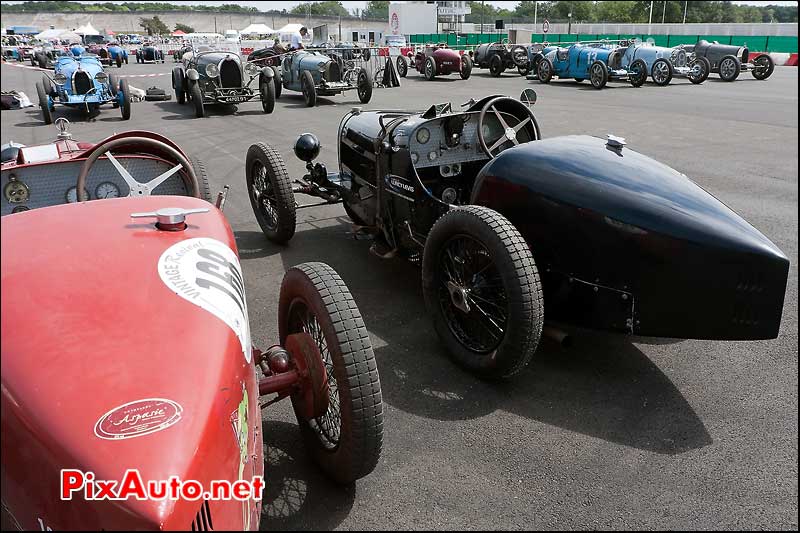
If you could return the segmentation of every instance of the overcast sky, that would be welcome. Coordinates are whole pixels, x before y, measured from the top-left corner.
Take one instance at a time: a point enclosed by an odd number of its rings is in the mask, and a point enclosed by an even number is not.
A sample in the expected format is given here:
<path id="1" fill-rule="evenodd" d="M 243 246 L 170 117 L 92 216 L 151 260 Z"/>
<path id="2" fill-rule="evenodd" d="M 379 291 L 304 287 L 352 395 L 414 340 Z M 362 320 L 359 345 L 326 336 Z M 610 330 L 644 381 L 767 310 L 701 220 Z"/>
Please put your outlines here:
<path id="1" fill-rule="evenodd" d="M 290 9 L 296 5 L 302 3 L 301 1 L 245 1 L 225 0 L 196 1 L 188 0 L 163 0 L 170 3 L 187 5 L 196 4 L 205 4 L 218 5 L 230 3 L 256 7 L 265 11 L 271 9 Z M 792 5 L 798 3 L 794 1 L 734 1 L 733 4 L 743 4 L 752 5 L 765 4 Z M 519 2 L 519 0 L 514 1 L 488 1 L 485 3 L 512 10 Z M 342 4 L 349 10 L 355 8 L 359 8 L 363 9 L 367 3 L 366 1 L 343 1 Z M 83 0 L 82 3 L 94 3 L 101 0 Z M 3 3 L 19 3 L 19 1 L 3 1 Z M 116 1 L 113 3 L 121 3 L 121 1 Z"/>

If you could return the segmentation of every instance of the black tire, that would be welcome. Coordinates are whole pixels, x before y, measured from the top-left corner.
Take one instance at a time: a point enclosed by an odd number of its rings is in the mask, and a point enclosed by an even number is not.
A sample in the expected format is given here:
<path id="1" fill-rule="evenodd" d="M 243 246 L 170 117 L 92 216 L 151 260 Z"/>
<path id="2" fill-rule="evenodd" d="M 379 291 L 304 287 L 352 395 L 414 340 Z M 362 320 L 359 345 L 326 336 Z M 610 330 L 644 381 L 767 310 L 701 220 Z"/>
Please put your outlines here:
<path id="1" fill-rule="evenodd" d="M 699 57 L 689 64 L 690 71 L 687 77 L 692 84 L 702 84 L 708 77 L 711 70 L 711 65 L 709 60 L 705 57 Z M 699 72 L 695 75 L 694 70 L 695 65 L 699 68 Z"/>
<path id="2" fill-rule="evenodd" d="M 498 77 L 505 71 L 505 66 L 501 58 L 497 53 L 489 60 L 489 66 L 490 74 L 494 77 Z"/>
<path id="3" fill-rule="evenodd" d="M 172 86 L 175 92 L 177 102 L 181 105 L 185 104 L 186 100 L 186 79 L 184 70 L 180 67 L 174 67 L 172 70 Z"/>
<path id="4" fill-rule="evenodd" d="M 53 83 L 47 75 L 42 75 L 42 86 L 45 90 L 45 94 L 49 95 L 52 97 L 55 93 L 53 86 Z"/>
<path id="5" fill-rule="evenodd" d="M 589 69 L 591 85 L 597 90 L 604 88 L 608 80 L 608 73 L 606 65 L 601 61 L 597 60 L 592 63 Z"/>
<path id="6" fill-rule="evenodd" d="M 408 70 L 408 65 L 404 57 L 398 56 L 396 63 L 398 73 L 399 77 L 404 78 L 407 76 Z"/>
<path id="7" fill-rule="evenodd" d="M 274 84 L 275 100 L 279 99 L 281 95 L 282 91 L 282 76 L 280 68 L 277 66 L 270 66 L 274 74 L 273 80 Z"/>
<path id="8" fill-rule="evenodd" d="M 39 55 L 38 53 L 38 67 L 42 69 L 47 69 L 47 58 L 44 54 L 40 53 Z"/>
<path id="9" fill-rule="evenodd" d="M 317 100 L 316 88 L 313 77 L 309 71 L 306 70 L 301 73 L 301 87 L 307 108 L 316 106 Z"/>
<path id="10" fill-rule="evenodd" d="M 270 115 L 273 111 L 275 106 L 275 97 L 274 78 L 264 78 L 259 86 L 260 98 L 263 112 Z"/>
<path id="11" fill-rule="evenodd" d="M 109 89 L 112 95 L 116 97 L 118 93 L 119 85 L 119 81 L 116 75 L 112 74 L 109 74 L 108 82 L 109 84 Z"/>
<path id="12" fill-rule="evenodd" d="M 246 158 L 246 183 L 251 204 L 255 216 L 264 234 L 270 241 L 280 244 L 284 244 L 292 238 L 296 229 L 296 205 L 291 181 L 284 162 L 278 151 L 269 145 L 262 143 L 258 143 L 250 146 Z M 264 204 L 265 199 L 268 205 Z"/>
<path id="13" fill-rule="evenodd" d="M 200 198 L 213 204 L 210 189 L 210 184 L 206 168 L 201 159 L 193 156 L 189 156 L 189 159 L 198 181 Z"/>
<path id="14" fill-rule="evenodd" d="M 727 55 L 720 60 L 719 67 L 719 75 L 722 80 L 728 82 L 735 81 L 739 76 L 741 69 L 740 60 L 735 56 L 731 55 Z"/>
<path id="15" fill-rule="evenodd" d="M 537 67 L 537 76 L 540 83 L 546 84 L 550 82 L 553 76 L 554 72 L 554 66 L 552 62 L 549 58 L 543 57 L 540 61 Z"/>
<path id="16" fill-rule="evenodd" d="M 329 399 L 339 399 L 329 403 L 328 411 L 321 417 L 309 420 L 299 413 L 299 396 L 291 396 L 302 436 L 314 459 L 324 472 L 339 483 L 348 484 L 372 472 L 380 459 L 383 431 L 383 411 L 380 379 L 368 332 L 355 302 L 345 283 L 331 267 L 323 263 L 304 263 L 288 270 L 282 281 L 279 300 L 279 329 L 281 344 L 285 344 L 287 336 L 304 331 L 311 334 L 321 353 L 328 378 Z M 334 414 L 338 415 L 338 420 L 330 421 Z M 332 409 L 336 404 L 339 410 Z"/>
<path id="17" fill-rule="evenodd" d="M 432 57 L 428 57 L 425 62 L 424 71 L 424 75 L 427 80 L 431 81 L 436 77 L 437 73 L 437 67 L 435 59 Z"/>
<path id="18" fill-rule="evenodd" d="M 365 61 L 369 61 L 371 57 L 371 51 L 369 48 L 365 48 L 362 53 L 362 59 Z"/>
<path id="19" fill-rule="evenodd" d="M 628 75 L 630 83 L 634 87 L 641 87 L 645 83 L 648 74 L 646 61 L 637 58 L 630 66 Z"/>
<path id="20" fill-rule="evenodd" d="M 363 67 L 359 69 L 357 77 L 357 91 L 360 103 L 368 103 L 371 99 L 373 88 L 373 83 L 372 78 L 367 70 Z"/>
<path id="21" fill-rule="evenodd" d="M 125 54 L 124 61 L 127 66 L 129 59 L 127 55 L 126 55 Z"/>
<path id="22" fill-rule="evenodd" d="M 44 123 L 49 125 L 53 122 L 51 108 L 50 110 L 49 100 L 44 87 L 41 82 L 37 82 L 36 85 L 37 93 L 39 100 L 39 104 L 42 111 L 43 119 Z"/>
<path id="23" fill-rule="evenodd" d="M 197 81 L 191 80 L 189 83 L 189 94 L 191 95 L 191 99 L 194 105 L 196 118 L 203 118 L 205 115 L 205 111 L 202 92 Z"/>
<path id="24" fill-rule="evenodd" d="M 471 205 L 449 211 L 436 222 L 430 232 L 425 247 L 422 266 L 423 290 L 427 308 L 438 335 L 455 361 L 479 376 L 486 378 L 508 378 L 519 372 L 527 365 L 537 348 L 541 335 L 544 316 L 542 289 L 537 269 L 528 244 L 514 226 L 501 214 L 487 207 Z M 462 275 L 466 280 L 468 310 L 464 311 L 455 307 L 447 282 Z M 488 323 L 501 335 L 483 346 L 479 339 L 468 339 L 466 328 L 478 333 L 478 321 L 489 320 L 481 324 L 488 333 Z M 467 252 L 467 244 L 474 246 L 472 255 L 461 256 L 460 266 L 456 268 L 452 252 L 459 242 L 465 243 L 461 251 Z M 476 302 L 479 298 L 484 306 L 491 305 L 505 316 L 500 328 L 497 324 L 497 317 L 491 317 Z M 478 272 L 470 276 L 471 269 Z"/>
<path id="25" fill-rule="evenodd" d="M 123 67 L 122 66 L 122 58 L 121 56 L 117 56 L 116 61 L 116 66 L 119 68 Z"/>
<path id="26" fill-rule="evenodd" d="M 119 92 L 122 93 L 122 100 L 120 103 L 121 115 L 123 120 L 129 120 L 131 115 L 131 101 L 130 92 L 127 79 L 122 78 L 119 84 Z"/>
<path id="27" fill-rule="evenodd" d="M 671 63 L 666 58 L 660 58 L 655 60 L 651 68 L 651 77 L 654 83 L 659 86 L 665 86 L 669 84 L 673 77 L 673 68 Z"/>
<path id="28" fill-rule="evenodd" d="M 467 54 L 463 55 L 461 60 L 462 62 L 461 67 L 459 72 L 461 79 L 465 80 L 469 79 L 473 68 L 473 64 L 471 59 Z"/>
<path id="29" fill-rule="evenodd" d="M 31 66 L 37 67 L 37 60 L 40 53 L 35 53 L 37 54 L 31 54 L 30 59 Z"/>
<path id="30" fill-rule="evenodd" d="M 758 80 L 765 80 L 771 76 L 774 71 L 775 65 L 773 59 L 767 54 L 760 55 L 753 61 L 754 67 L 751 72 L 753 77 Z"/>

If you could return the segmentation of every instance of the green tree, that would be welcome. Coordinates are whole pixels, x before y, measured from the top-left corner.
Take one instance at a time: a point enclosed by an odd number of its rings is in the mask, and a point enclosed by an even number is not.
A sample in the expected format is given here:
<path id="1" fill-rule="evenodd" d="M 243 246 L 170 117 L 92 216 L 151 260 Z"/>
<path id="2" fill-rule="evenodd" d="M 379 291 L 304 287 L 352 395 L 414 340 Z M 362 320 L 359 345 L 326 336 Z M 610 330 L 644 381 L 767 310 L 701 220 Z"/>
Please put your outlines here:
<path id="1" fill-rule="evenodd" d="M 367 4 L 362 13 L 362 18 L 379 19 L 383 19 L 388 20 L 389 12 L 389 1 L 376 0 L 367 2 Z"/>
<path id="2" fill-rule="evenodd" d="M 295 15 L 307 15 L 348 16 L 349 14 L 340 1 L 322 1 L 318 2 L 308 2 L 299 4 L 293 8 L 290 12 Z"/>
<path id="3" fill-rule="evenodd" d="M 157 35 L 168 34 L 170 33 L 169 29 L 157 15 L 151 18 L 140 17 L 139 25 L 150 35 Z"/>
<path id="4" fill-rule="evenodd" d="M 181 23 L 177 23 L 175 26 L 174 31 L 182 31 L 185 33 L 194 33 L 195 29 L 192 27 Z"/>

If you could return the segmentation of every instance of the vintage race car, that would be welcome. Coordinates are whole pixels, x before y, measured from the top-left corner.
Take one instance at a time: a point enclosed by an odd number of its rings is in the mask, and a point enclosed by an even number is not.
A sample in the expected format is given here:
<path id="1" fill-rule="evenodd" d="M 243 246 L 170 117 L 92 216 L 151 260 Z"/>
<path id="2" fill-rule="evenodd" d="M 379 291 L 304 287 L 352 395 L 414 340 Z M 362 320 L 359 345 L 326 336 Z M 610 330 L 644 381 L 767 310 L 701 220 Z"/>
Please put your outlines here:
<path id="1" fill-rule="evenodd" d="M 504 39 L 503 41 L 480 44 L 474 51 L 472 57 L 475 67 L 483 69 L 488 68 L 492 76 L 497 77 L 501 75 L 506 69 L 513 69 L 516 65 L 513 56 L 513 52 L 519 53 L 518 50 L 519 47 L 510 45 L 508 39 Z"/>
<path id="2" fill-rule="evenodd" d="M 723 45 L 716 42 L 710 43 L 705 40 L 700 40 L 695 45 L 686 46 L 686 50 L 693 53 L 697 57 L 705 57 L 711 65 L 711 72 L 718 73 L 721 79 L 725 81 L 736 81 L 741 71 L 750 71 L 755 79 L 764 80 L 770 77 L 774 70 L 774 62 L 768 54 L 760 54 L 750 62 L 750 53 L 747 47 L 739 46 Z"/>
<path id="3" fill-rule="evenodd" d="M 137 63 L 158 62 L 164 63 L 165 61 L 163 51 L 152 45 L 146 44 L 135 51 Z"/>
<path id="4" fill-rule="evenodd" d="M 579 82 L 589 79 L 594 88 L 601 89 L 610 81 L 628 81 L 635 87 L 640 87 L 646 81 L 647 73 L 644 62 L 635 62 L 628 67 L 622 65 L 620 60 L 627 47 L 627 43 L 612 44 L 605 42 L 584 42 L 572 44 L 568 47 L 552 46 L 545 47 L 541 52 L 542 56 L 537 65 L 536 78 L 542 83 L 549 83 L 553 77 L 564 78 L 572 78 Z"/>
<path id="5" fill-rule="evenodd" d="M 274 109 L 276 96 L 275 89 L 275 69 L 267 66 L 259 66 L 253 63 L 243 62 L 239 55 L 231 52 L 217 51 L 194 51 L 185 55 L 185 63 L 172 69 L 172 86 L 179 104 L 183 104 L 189 99 L 194 105 L 196 117 L 200 118 L 205 116 L 205 104 L 214 104 L 233 105 L 250 101 L 255 98 L 260 99 L 264 113 L 270 114 Z M 258 79 L 258 93 L 249 87 Z"/>
<path id="6" fill-rule="evenodd" d="M 614 67 L 618 66 L 627 70 L 632 70 L 635 63 L 641 61 L 655 84 L 662 86 L 668 85 L 674 76 L 686 77 L 694 84 L 704 83 L 712 69 L 708 60 L 704 57 L 689 53 L 684 45 L 669 48 L 638 41 L 620 41 L 621 46 L 628 45 L 623 54 L 616 53 L 609 57 L 608 62 Z M 637 68 L 641 68 L 640 64 Z"/>
<path id="7" fill-rule="evenodd" d="M 321 146 L 311 133 L 299 137 L 294 152 L 307 163 L 308 174 L 296 181 L 289 176 L 281 159 L 263 155 L 263 145 L 251 146 L 246 159 L 246 178 L 252 207 L 267 239 L 285 244 L 294 235 L 296 202 L 293 193 L 319 197 L 330 203 L 341 202 L 359 231 L 374 235 L 373 253 L 384 258 L 405 257 L 422 264 L 423 294 L 435 328 L 451 356 L 460 364 L 483 377 L 502 378 L 519 373 L 536 351 L 545 320 L 607 331 L 658 337 L 743 340 L 775 338 L 779 331 L 790 261 L 771 241 L 686 176 L 625 146 L 623 139 L 577 135 L 543 139 L 531 108 L 515 98 L 495 95 L 468 102 L 461 112 L 444 103 L 419 112 L 353 110 L 342 119 L 338 133 L 339 172 L 329 173 L 322 163 L 313 163 Z M 535 102 L 535 93 L 528 88 L 520 99 Z"/>
<path id="8" fill-rule="evenodd" d="M 96 115 L 101 105 L 111 103 L 113 107 L 120 109 L 123 120 L 129 120 L 131 112 L 131 102 L 129 86 L 126 79 L 117 80 L 115 76 L 105 72 L 97 56 L 85 55 L 58 56 L 52 77 L 45 74 L 37 86 L 38 99 L 45 124 L 52 123 L 56 104 L 83 109 L 89 117 Z M 72 54 L 80 52 L 80 47 L 73 47 Z"/>
<path id="9" fill-rule="evenodd" d="M 316 105 L 318 96 L 332 96 L 356 89 L 360 103 L 368 103 L 371 99 L 373 88 L 373 81 L 370 73 L 366 68 L 348 64 L 344 64 L 319 51 L 299 50 L 282 56 L 281 70 L 276 79 L 282 86 L 286 90 L 302 92 L 307 107 L 312 107 Z"/>
<path id="10" fill-rule="evenodd" d="M 275 430 L 262 422 L 261 409 L 290 397 L 302 438 L 312 458 L 333 481 L 348 484 L 370 473 L 379 460 L 382 440 L 382 409 L 380 381 L 368 332 L 349 291 L 333 269 L 322 263 L 306 263 L 290 268 L 284 276 L 278 299 L 278 339 L 263 352 L 252 345 L 244 278 L 232 229 L 221 210 L 225 195 L 209 204 L 197 173 L 202 172 L 178 146 L 159 134 L 135 130 L 112 136 L 96 145 L 73 141 L 62 133 L 54 144 L 19 148 L 13 166 L 3 165 L 2 270 L 2 396 L 2 528 L 25 530 L 259 530 L 262 500 L 257 487 L 242 499 L 202 496 L 212 483 L 262 480 L 268 490 L 281 483 L 264 470 L 264 435 Z M 202 485 L 198 499 L 137 499 L 135 493 L 114 502 L 103 498 L 122 496 L 123 481 L 138 478 L 142 484 L 193 480 Z M 115 183 L 122 197 L 66 205 L 54 189 L 68 187 L 93 191 Z M 26 192 L 39 209 L 6 214 L 9 194 L 15 201 Z M 60 365 L 43 365 L 37 357 L 45 345 L 56 348 Z M 60 499 L 62 470 L 74 470 L 65 483 L 70 500 Z M 99 492 L 100 479 L 110 492 Z"/>
<path id="11" fill-rule="evenodd" d="M 461 54 L 457 51 L 449 48 L 444 42 L 437 45 L 428 45 L 415 53 L 412 57 L 409 53 L 409 58 L 412 62 L 415 69 L 428 80 L 433 80 L 436 76 L 457 73 L 465 80 L 470 77 L 474 63 L 468 54 Z M 408 70 L 404 60 L 398 58 L 397 63 L 398 74 L 404 78 Z"/>
<path id="12" fill-rule="evenodd" d="M 57 45 L 47 42 L 34 46 L 30 61 L 31 59 L 31 65 L 47 70 L 53 68 L 57 58 L 61 56 L 70 55 L 69 48 L 65 46 Z"/>
<path id="13" fill-rule="evenodd" d="M 173 51 L 173 58 L 174 62 L 183 62 L 184 53 L 185 54 L 190 52 L 194 49 L 192 47 L 187 45 L 188 46 L 183 46 Z"/>
<path id="14" fill-rule="evenodd" d="M 3 59 L 7 61 L 13 61 L 22 62 L 33 57 L 33 47 L 26 45 L 19 45 L 15 46 L 2 46 L 3 54 Z"/>
<path id="15" fill-rule="evenodd" d="M 111 61 L 114 64 L 118 67 L 122 67 L 122 63 L 128 64 L 128 53 L 126 49 L 117 43 L 110 43 L 107 47 L 108 54 Z"/>

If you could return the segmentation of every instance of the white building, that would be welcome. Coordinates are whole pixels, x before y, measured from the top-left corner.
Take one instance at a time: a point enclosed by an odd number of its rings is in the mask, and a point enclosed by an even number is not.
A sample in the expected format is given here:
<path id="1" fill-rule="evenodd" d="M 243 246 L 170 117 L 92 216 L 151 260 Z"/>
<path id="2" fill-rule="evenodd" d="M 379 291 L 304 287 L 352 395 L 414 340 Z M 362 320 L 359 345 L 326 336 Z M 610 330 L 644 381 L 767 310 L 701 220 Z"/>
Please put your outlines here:
<path id="1" fill-rule="evenodd" d="M 436 4 L 437 7 L 439 27 L 441 32 L 456 31 L 463 31 L 463 25 L 465 21 L 465 16 L 471 13 L 471 9 L 468 5 L 468 1 L 440 1 L 430 2 L 424 1 L 410 1 L 409 4 Z"/>

